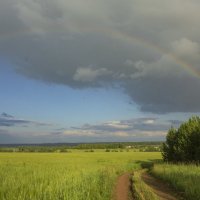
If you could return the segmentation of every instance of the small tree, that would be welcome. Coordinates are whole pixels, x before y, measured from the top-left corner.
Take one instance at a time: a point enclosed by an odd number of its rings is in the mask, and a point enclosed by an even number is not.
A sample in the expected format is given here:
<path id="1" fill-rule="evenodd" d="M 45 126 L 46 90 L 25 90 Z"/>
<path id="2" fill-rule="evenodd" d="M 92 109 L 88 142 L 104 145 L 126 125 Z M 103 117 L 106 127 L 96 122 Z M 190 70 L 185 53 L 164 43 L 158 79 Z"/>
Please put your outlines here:
<path id="1" fill-rule="evenodd" d="M 177 158 L 177 148 L 176 150 L 177 144 L 177 130 L 172 127 L 171 127 L 168 132 L 167 136 L 166 137 L 166 141 L 167 142 L 163 143 L 162 154 L 164 161 L 169 161 L 176 160 Z"/>
<path id="2" fill-rule="evenodd" d="M 173 128 L 170 129 L 166 137 L 166 141 L 163 145 L 162 153 L 164 161 L 177 162 L 200 162 L 200 118 L 196 116 L 191 118 L 186 122 L 181 125 L 177 130 Z"/>

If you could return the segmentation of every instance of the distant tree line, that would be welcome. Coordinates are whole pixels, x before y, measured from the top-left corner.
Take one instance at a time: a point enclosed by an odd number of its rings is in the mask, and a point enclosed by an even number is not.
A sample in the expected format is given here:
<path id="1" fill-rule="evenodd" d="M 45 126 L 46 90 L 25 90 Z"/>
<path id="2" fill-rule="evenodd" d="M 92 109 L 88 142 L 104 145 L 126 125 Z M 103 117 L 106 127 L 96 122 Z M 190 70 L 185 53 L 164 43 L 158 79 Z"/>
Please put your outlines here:
<path id="1" fill-rule="evenodd" d="M 56 146 L 20 146 L 18 147 L 2 147 L 0 148 L 0 152 L 50 152 L 48 153 L 55 152 L 68 152 L 68 150 L 66 146 L 58 146 L 60 147 Z"/>
<path id="2" fill-rule="evenodd" d="M 88 150 L 88 152 L 94 152 L 90 150 L 99 149 L 105 149 L 111 150 L 107 152 L 109 152 L 115 149 L 117 153 L 117 149 L 131 149 L 135 151 L 148 152 L 154 152 L 161 151 L 161 142 L 122 142 L 120 143 L 88 143 L 73 145 L 61 144 L 57 146 L 53 144 L 45 145 L 38 146 L 40 145 L 30 145 L 8 146 L 8 147 L 4 145 L 0 147 L 0 152 L 71 152 L 69 151 L 73 149 L 84 150 Z"/>
<path id="3" fill-rule="evenodd" d="M 124 149 L 128 148 L 133 149 L 142 149 L 144 150 L 145 148 L 150 151 L 160 151 L 162 142 L 123 142 L 119 143 L 90 143 L 80 144 L 76 146 L 75 146 L 71 148 L 78 149 Z"/>
<path id="4" fill-rule="evenodd" d="M 183 123 L 178 129 L 173 128 L 170 128 L 166 137 L 166 142 L 163 144 L 162 153 L 164 161 L 173 162 L 194 162 L 199 163 L 200 161 L 200 117 L 196 116 L 190 118 L 187 122 Z"/>

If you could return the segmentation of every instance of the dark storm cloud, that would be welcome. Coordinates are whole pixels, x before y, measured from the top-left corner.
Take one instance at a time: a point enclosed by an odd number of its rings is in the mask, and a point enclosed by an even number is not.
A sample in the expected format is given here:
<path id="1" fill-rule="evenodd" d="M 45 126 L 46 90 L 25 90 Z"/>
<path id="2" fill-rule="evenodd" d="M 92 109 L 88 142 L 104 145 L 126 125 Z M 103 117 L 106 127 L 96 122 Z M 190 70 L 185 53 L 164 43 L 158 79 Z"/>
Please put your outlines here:
<path id="1" fill-rule="evenodd" d="M 199 25 L 200 13 L 200 2 L 195 0 L 171 0 L 167 1 L 153 0 L 149 1 L 141 0 L 109 0 L 88 0 L 84 1 L 80 0 L 74 1 L 52 0 L 46 1 L 28 0 L 0 0 L 0 53 L 13 62 L 18 72 L 26 76 L 46 82 L 68 85 L 74 88 L 102 87 L 120 85 L 124 90 L 140 107 L 141 111 L 158 113 L 173 112 L 200 112 L 200 93 L 196 91 L 200 90 L 200 78 L 186 68 L 200 69 L 199 65 L 200 61 L 199 39 L 200 31 Z"/>
<path id="2" fill-rule="evenodd" d="M 49 124 L 41 122 L 27 120 L 15 118 L 15 117 L 6 113 L 2 113 L 0 116 L 0 128 L 1 126 L 5 127 L 20 126 L 24 126 L 22 127 L 26 126 L 25 127 L 29 125 L 40 126 L 51 126 L 51 124 Z"/>

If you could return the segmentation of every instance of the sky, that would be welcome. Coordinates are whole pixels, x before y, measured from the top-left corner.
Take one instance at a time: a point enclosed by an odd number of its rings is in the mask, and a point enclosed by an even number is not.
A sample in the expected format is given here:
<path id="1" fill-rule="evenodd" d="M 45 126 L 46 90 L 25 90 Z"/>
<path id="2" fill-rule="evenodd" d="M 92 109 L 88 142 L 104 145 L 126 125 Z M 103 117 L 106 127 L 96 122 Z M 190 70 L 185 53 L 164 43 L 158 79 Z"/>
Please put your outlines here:
<path id="1" fill-rule="evenodd" d="M 172 126 L 177 127 L 191 116 L 200 114 L 200 28 L 199 24 L 200 14 L 200 2 L 196 0 L 123 0 L 77 0 L 73 1 L 67 0 L 0 0 L 0 143 L 35 143 L 80 142 L 111 142 L 134 141 L 164 141 L 168 129 Z"/>

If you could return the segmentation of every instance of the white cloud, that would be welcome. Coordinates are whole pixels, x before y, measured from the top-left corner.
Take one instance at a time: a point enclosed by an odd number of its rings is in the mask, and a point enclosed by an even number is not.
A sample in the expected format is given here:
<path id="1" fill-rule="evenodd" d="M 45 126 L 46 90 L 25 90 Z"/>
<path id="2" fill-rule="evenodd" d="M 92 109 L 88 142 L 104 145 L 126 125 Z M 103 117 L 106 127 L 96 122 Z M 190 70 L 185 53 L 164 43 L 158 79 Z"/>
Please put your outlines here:
<path id="1" fill-rule="evenodd" d="M 184 56 L 192 56 L 200 53 L 199 49 L 200 51 L 199 46 L 200 45 L 196 42 L 194 42 L 186 38 L 182 38 L 179 40 L 177 40 L 172 43 L 172 47 L 174 51 L 177 55 Z"/>
<path id="2" fill-rule="evenodd" d="M 105 68 L 93 69 L 90 67 L 86 67 L 88 68 L 79 68 L 77 69 L 75 75 L 74 73 L 73 79 L 76 81 L 86 82 L 90 82 L 94 81 L 98 78 L 102 76 L 110 74 L 110 72 Z"/>
<path id="3" fill-rule="evenodd" d="M 121 132 L 116 132 L 112 135 L 119 137 L 126 137 L 131 136 L 126 132 L 125 132 L 119 131 Z"/>
<path id="4" fill-rule="evenodd" d="M 167 132 L 168 131 L 142 131 L 141 130 L 140 135 L 144 137 L 144 136 L 149 137 L 153 137 L 166 136 Z"/>
<path id="5" fill-rule="evenodd" d="M 126 129 L 130 127 L 128 124 L 124 124 L 120 121 L 110 121 L 103 124 L 104 125 L 112 128 L 121 129 Z"/>
<path id="6" fill-rule="evenodd" d="M 137 119 L 125 120 L 115 120 L 106 122 L 99 124 L 86 124 L 82 126 L 78 127 L 73 127 L 73 130 L 67 130 L 67 134 L 76 136 L 87 135 L 85 136 L 106 137 L 118 137 L 122 138 L 133 137 L 139 138 L 137 137 L 161 137 L 165 136 L 167 131 L 171 126 L 171 122 L 169 121 L 162 122 L 155 118 L 135 118 Z"/>
<path id="7" fill-rule="evenodd" d="M 145 124 L 154 124 L 155 122 L 155 120 L 153 119 L 148 119 L 143 122 Z"/>
<path id="8" fill-rule="evenodd" d="M 75 137 L 80 136 L 95 136 L 96 135 L 95 132 L 89 130 L 85 131 L 87 130 L 65 130 L 63 133 L 63 135 L 68 136 L 77 136 Z"/>

